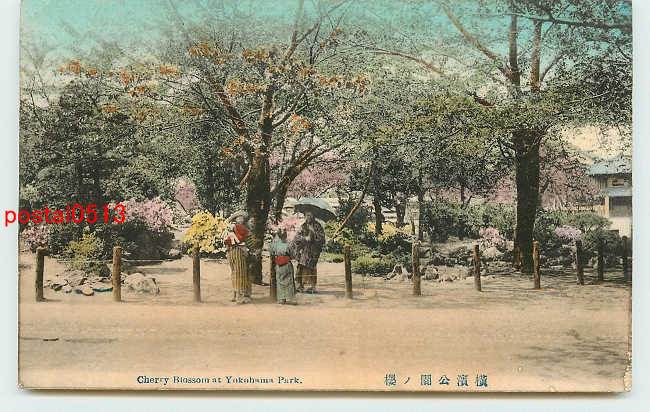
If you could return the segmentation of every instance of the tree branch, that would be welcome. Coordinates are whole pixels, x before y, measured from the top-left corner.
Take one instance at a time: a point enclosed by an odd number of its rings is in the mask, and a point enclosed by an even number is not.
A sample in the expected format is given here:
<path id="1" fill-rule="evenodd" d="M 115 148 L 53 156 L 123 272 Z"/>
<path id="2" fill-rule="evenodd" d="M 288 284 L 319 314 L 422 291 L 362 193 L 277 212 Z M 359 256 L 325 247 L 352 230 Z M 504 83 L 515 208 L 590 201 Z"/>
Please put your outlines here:
<path id="1" fill-rule="evenodd" d="M 467 41 L 496 64 L 497 69 L 510 79 L 508 68 L 504 64 L 503 59 L 483 45 L 479 40 L 466 30 L 460 21 L 451 10 L 448 5 L 444 4 L 442 6 L 443 10 L 449 19 Z"/>

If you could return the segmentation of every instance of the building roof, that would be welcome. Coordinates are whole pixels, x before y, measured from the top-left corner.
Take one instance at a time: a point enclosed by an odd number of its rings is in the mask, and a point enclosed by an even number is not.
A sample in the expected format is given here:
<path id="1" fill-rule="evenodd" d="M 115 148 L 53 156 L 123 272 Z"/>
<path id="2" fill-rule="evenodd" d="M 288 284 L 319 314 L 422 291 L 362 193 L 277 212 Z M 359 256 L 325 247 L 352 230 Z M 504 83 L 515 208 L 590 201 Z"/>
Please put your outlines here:
<path id="1" fill-rule="evenodd" d="M 594 163 L 588 170 L 587 174 L 592 176 L 597 175 L 605 175 L 628 174 L 632 174 L 631 160 L 626 158 L 620 157 Z"/>
<path id="2" fill-rule="evenodd" d="M 610 197 L 627 197 L 632 196 L 632 188 L 630 187 L 615 187 L 613 188 L 608 188 L 604 190 L 604 193 Z"/>

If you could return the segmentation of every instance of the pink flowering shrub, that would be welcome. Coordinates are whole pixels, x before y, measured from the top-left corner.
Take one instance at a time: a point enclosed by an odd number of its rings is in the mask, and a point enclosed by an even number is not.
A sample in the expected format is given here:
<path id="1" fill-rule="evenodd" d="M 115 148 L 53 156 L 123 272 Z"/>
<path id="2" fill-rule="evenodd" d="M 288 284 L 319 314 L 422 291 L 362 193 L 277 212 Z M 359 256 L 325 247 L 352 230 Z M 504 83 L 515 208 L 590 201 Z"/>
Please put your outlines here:
<path id="1" fill-rule="evenodd" d="M 142 222 L 151 230 L 157 232 L 161 232 L 167 230 L 172 225 L 173 219 L 173 213 L 171 208 L 163 201 L 159 197 L 140 201 L 133 199 L 122 202 L 125 207 L 126 213 L 126 221 L 138 220 Z"/>
<path id="2" fill-rule="evenodd" d="M 581 239 L 582 231 L 572 226 L 566 225 L 557 227 L 554 231 L 554 234 L 562 241 L 565 243 L 575 242 L 577 240 Z"/>
<path id="3" fill-rule="evenodd" d="M 31 225 L 20 234 L 25 244 L 31 251 L 35 251 L 37 247 L 43 246 L 43 247 L 47 246 L 48 242 L 48 237 L 49 233 L 48 229 L 46 225 Z"/>
<path id="4" fill-rule="evenodd" d="M 480 247 L 483 249 L 491 247 L 495 247 L 498 249 L 502 249 L 505 247 L 506 241 L 504 237 L 500 233 L 498 229 L 493 227 L 488 227 L 479 229 L 479 234 L 480 238 L 479 243 Z"/>
<path id="5" fill-rule="evenodd" d="M 181 206 L 187 213 L 197 208 L 199 204 L 195 185 L 190 181 L 186 179 L 182 178 L 176 182 L 174 190 L 174 198 Z"/>

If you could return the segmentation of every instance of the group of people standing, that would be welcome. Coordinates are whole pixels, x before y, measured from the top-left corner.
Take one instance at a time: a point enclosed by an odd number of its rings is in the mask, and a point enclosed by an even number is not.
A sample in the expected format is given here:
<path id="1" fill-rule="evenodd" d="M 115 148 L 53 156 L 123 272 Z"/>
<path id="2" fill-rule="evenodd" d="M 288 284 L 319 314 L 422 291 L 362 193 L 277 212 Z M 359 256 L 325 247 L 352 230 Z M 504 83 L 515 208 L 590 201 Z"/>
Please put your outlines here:
<path id="1" fill-rule="evenodd" d="M 277 301 L 281 304 L 296 304 L 295 297 L 296 292 L 316 293 L 317 275 L 317 265 L 325 240 L 324 229 L 311 213 L 306 213 L 304 221 L 291 241 L 286 229 L 282 228 L 277 229 L 269 246 L 270 258 L 274 261 L 277 290 Z M 232 222 L 224 234 L 223 239 L 227 249 L 227 256 L 230 267 L 233 292 L 232 301 L 241 304 L 251 302 L 252 282 L 248 271 L 249 249 L 247 242 L 250 237 L 250 231 L 246 224 L 247 217 L 243 212 L 231 217 Z M 294 260 L 297 266 L 294 272 Z"/>

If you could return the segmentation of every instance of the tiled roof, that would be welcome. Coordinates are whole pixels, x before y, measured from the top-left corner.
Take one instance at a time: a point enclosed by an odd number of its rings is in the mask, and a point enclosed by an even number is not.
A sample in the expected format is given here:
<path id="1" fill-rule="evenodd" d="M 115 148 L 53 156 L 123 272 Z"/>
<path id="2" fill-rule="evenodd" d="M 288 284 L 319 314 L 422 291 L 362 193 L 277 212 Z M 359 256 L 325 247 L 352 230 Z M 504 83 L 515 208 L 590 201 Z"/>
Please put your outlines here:
<path id="1" fill-rule="evenodd" d="M 610 197 L 625 197 L 632 196 L 632 188 L 630 187 L 618 187 L 614 188 L 609 188 L 605 189 L 604 193 Z"/>
<path id="2" fill-rule="evenodd" d="M 597 162 L 590 167 L 588 171 L 588 175 L 602 175 L 625 174 L 631 174 L 632 172 L 631 161 L 628 159 L 619 157 L 613 159 Z"/>

